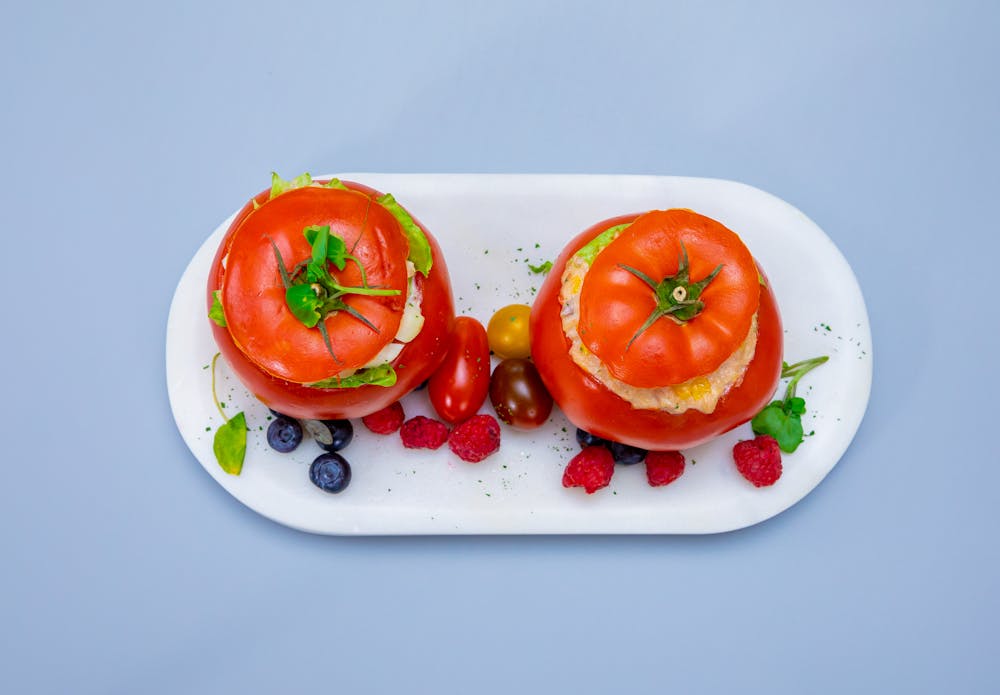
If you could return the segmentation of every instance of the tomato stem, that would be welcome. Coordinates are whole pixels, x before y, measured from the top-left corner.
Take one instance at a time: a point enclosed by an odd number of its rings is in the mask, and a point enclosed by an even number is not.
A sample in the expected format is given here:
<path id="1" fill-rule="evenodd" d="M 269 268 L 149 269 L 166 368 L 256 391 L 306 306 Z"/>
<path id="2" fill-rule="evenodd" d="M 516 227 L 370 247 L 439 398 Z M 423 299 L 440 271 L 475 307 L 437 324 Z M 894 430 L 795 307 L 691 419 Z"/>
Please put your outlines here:
<path id="1" fill-rule="evenodd" d="M 679 325 L 683 325 L 700 314 L 705 305 L 699 298 L 707 286 L 716 278 L 723 268 L 723 264 L 718 265 L 709 275 L 697 282 L 690 282 L 689 260 L 685 245 L 681 242 L 681 251 L 678 263 L 678 270 L 674 275 L 664 277 L 661 281 L 657 282 L 640 270 L 629 265 L 619 264 L 619 267 L 638 278 L 653 290 L 656 306 L 644 323 L 631 338 L 626 346 L 626 352 L 639 337 L 660 318 L 667 317 Z"/>

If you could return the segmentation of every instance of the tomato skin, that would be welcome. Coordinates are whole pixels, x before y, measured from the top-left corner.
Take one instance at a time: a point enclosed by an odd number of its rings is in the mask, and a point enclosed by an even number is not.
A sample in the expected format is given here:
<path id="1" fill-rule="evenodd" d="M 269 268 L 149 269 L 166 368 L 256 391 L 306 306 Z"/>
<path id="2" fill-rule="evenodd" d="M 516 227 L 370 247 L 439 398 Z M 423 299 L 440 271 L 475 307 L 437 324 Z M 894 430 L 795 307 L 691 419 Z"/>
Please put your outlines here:
<path id="1" fill-rule="evenodd" d="M 526 358 L 530 356 L 529 319 L 531 307 L 523 304 L 512 304 L 499 309 L 491 318 L 487 327 L 487 333 L 491 350 L 499 358 L 503 360 L 513 358 Z"/>
<path id="2" fill-rule="evenodd" d="M 513 358 L 502 361 L 494 370 L 490 382 L 490 399 L 499 419 L 515 428 L 525 430 L 535 429 L 547 421 L 552 410 L 553 400 L 545 386 L 535 366 L 527 359 Z"/>
<path id="3" fill-rule="evenodd" d="M 415 278 L 422 291 L 422 306 L 425 322 L 418 336 L 407 345 L 393 363 L 397 376 L 397 383 L 390 387 L 368 385 L 355 388 L 337 389 L 317 389 L 281 379 L 266 373 L 251 361 L 236 345 L 227 329 L 210 322 L 213 335 L 221 353 L 243 384 L 268 407 L 292 417 L 303 419 L 345 419 L 362 417 L 392 404 L 421 384 L 435 371 L 444 358 L 454 323 L 454 306 L 448 270 L 441 249 L 432 235 L 417 221 L 427 238 L 431 248 L 433 262 L 428 277 L 418 273 Z M 234 232 L 254 208 L 254 200 L 261 205 L 268 200 L 270 191 L 265 189 L 239 211 L 220 245 L 210 270 L 207 291 L 207 306 L 211 306 L 214 291 L 221 286 L 223 270 L 222 261 L 228 254 Z M 380 192 L 358 183 L 343 181 L 348 188 L 362 192 L 374 199 L 380 196 Z"/>
<path id="4" fill-rule="evenodd" d="M 768 403 L 778 384 L 781 368 L 783 341 L 781 322 L 775 298 L 763 270 L 759 268 L 764 284 L 760 289 L 757 348 L 741 383 L 722 397 L 712 415 L 690 409 L 678 415 L 657 411 L 635 409 L 578 366 L 569 356 L 569 343 L 562 329 L 559 297 L 562 274 L 567 261 L 574 253 L 600 233 L 615 225 L 633 221 L 640 215 L 632 214 L 605 220 L 584 231 L 567 244 L 550 271 L 534 303 L 531 316 L 532 358 L 549 392 L 573 424 L 597 436 L 654 451 L 679 450 L 697 446 L 748 421 Z"/>
<path id="5" fill-rule="evenodd" d="M 487 332 L 478 320 L 465 316 L 456 318 L 447 354 L 440 366 L 433 374 L 428 384 L 428 394 L 432 405 L 439 416 L 445 421 L 453 425 L 460 423 L 475 415 L 484 402 L 489 389 L 490 379 L 490 359 Z"/>

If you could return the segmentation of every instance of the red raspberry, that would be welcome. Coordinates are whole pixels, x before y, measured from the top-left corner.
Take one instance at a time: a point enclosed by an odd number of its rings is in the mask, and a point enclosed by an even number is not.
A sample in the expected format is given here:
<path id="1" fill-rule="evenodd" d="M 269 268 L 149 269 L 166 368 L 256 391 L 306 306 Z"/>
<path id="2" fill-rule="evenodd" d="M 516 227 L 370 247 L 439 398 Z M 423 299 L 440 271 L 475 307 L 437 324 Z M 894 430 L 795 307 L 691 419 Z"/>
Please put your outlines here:
<path id="1" fill-rule="evenodd" d="M 457 426 L 451 433 L 448 439 L 449 448 L 462 459 L 468 462 L 479 462 L 498 450 L 500 446 L 500 426 L 495 418 L 487 414 L 481 414 L 474 416 Z"/>
<path id="2" fill-rule="evenodd" d="M 447 426 L 440 422 L 424 416 L 417 416 L 404 422 L 400 430 L 402 442 L 405 448 L 416 448 L 437 449 L 441 447 L 448 438 L 449 430 Z"/>
<path id="3" fill-rule="evenodd" d="M 685 469 L 685 457 L 679 452 L 674 451 L 654 452 L 650 451 L 647 455 L 645 461 L 647 478 L 650 486 L 665 486 L 672 482 L 682 475 Z"/>
<path id="4" fill-rule="evenodd" d="M 740 441 L 733 447 L 733 455 L 738 470 L 747 480 L 757 487 L 772 486 L 780 477 L 782 473 L 781 451 L 778 444 L 774 437 L 767 435 L 761 435 L 752 440 Z"/>
<path id="5" fill-rule="evenodd" d="M 571 459 L 565 470 L 562 481 L 563 487 L 584 487 L 587 494 L 592 494 L 597 490 L 605 487 L 610 483 L 614 470 L 615 463 L 612 453 L 604 446 L 588 446 Z"/>
<path id="6" fill-rule="evenodd" d="M 363 424 L 371 431 L 377 434 L 390 434 L 399 429 L 405 418 L 404 412 L 401 403 L 397 402 L 385 408 L 362 418 Z"/>

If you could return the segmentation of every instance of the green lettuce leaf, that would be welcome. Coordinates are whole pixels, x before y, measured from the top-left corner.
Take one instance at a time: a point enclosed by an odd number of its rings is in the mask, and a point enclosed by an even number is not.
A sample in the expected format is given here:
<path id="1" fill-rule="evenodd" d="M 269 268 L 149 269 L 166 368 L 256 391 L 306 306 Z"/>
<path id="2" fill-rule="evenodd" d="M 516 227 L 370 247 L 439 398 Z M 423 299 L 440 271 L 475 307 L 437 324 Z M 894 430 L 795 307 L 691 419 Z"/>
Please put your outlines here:
<path id="1" fill-rule="evenodd" d="M 213 291 L 213 302 L 208 314 L 209 318 L 220 327 L 226 327 L 227 325 L 220 297 L 220 290 Z"/>
<path id="2" fill-rule="evenodd" d="M 273 199 L 281 194 L 294 189 L 308 186 L 312 184 L 312 177 L 308 172 L 300 175 L 289 181 L 282 179 L 276 172 L 272 172 L 272 184 L 269 199 Z"/>
<path id="3" fill-rule="evenodd" d="M 614 226 L 604 231 L 576 252 L 575 257 L 578 257 L 589 265 L 591 265 L 598 254 L 606 248 L 624 229 L 628 227 L 632 223 L 626 223 Z"/>
<path id="4" fill-rule="evenodd" d="M 417 271 L 421 272 L 425 277 L 429 274 L 432 264 L 432 255 L 430 245 L 423 231 L 416 223 L 410 215 L 394 198 L 391 194 L 386 194 L 378 198 L 376 202 L 384 207 L 399 223 L 409 244 L 409 259 L 414 265 Z"/>
<path id="5" fill-rule="evenodd" d="M 373 385 L 386 387 L 393 386 L 396 382 L 397 376 L 391 364 L 385 364 L 361 370 L 350 376 L 342 378 L 335 376 L 307 385 L 314 388 L 354 388 L 366 385 Z"/>

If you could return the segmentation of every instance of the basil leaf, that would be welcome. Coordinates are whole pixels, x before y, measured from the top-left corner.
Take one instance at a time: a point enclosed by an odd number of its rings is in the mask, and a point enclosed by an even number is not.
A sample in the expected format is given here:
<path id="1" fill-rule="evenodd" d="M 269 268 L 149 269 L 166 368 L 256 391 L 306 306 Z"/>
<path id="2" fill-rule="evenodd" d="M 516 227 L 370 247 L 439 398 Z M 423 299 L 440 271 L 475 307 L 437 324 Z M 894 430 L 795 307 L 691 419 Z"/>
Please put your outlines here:
<path id="1" fill-rule="evenodd" d="M 296 177 L 289 181 L 282 179 L 276 172 L 272 172 L 272 184 L 269 199 L 273 199 L 281 194 L 294 189 L 308 186 L 312 184 L 312 180 L 311 175 L 307 172 Z"/>
<path id="2" fill-rule="evenodd" d="M 429 273 L 432 265 L 432 257 L 431 248 L 426 236 L 407 211 L 399 205 L 391 194 L 386 194 L 377 199 L 377 203 L 383 206 L 399 223 L 407 239 L 409 247 L 408 259 L 413 262 L 416 269 L 426 277 Z"/>
<path id="3" fill-rule="evenodd" d="M 247 430 L 244 412 L 240 412 L 218 428 L 215 434 L 213 444 L 213 451 L 220 466 L 225 472 L 231 475 L 240 475 L 246 452 L 246 438 Z"/>
<path id="4" fill-rule="evenodd" d="M 321 301 L 309 284 L 300 284 L 291 286 L 286 289 L 286 303 L 295 317 L 307 327 L 312 328 L 318 323 L 321 317 L 318 310 Z"/>
<path id="5" fill-rule="evenodd" d="M 360 370 L 352 375 L 342 378 L 335 376 L 316 382 L 307 385 L 314 388 L 354 388 L 366 385 L 371 385 L 387 387 L 395 385 L 397 376 L 391 364 L 385 364 Z"/>
<path id="6" fill-rule="evenodd" d="M 226 327 L 227 325 L 223 309 L 220 298 L 220 290 L 213 291 L 213 302 L 208 314 L 209 318 L 220 327 Z"/>

